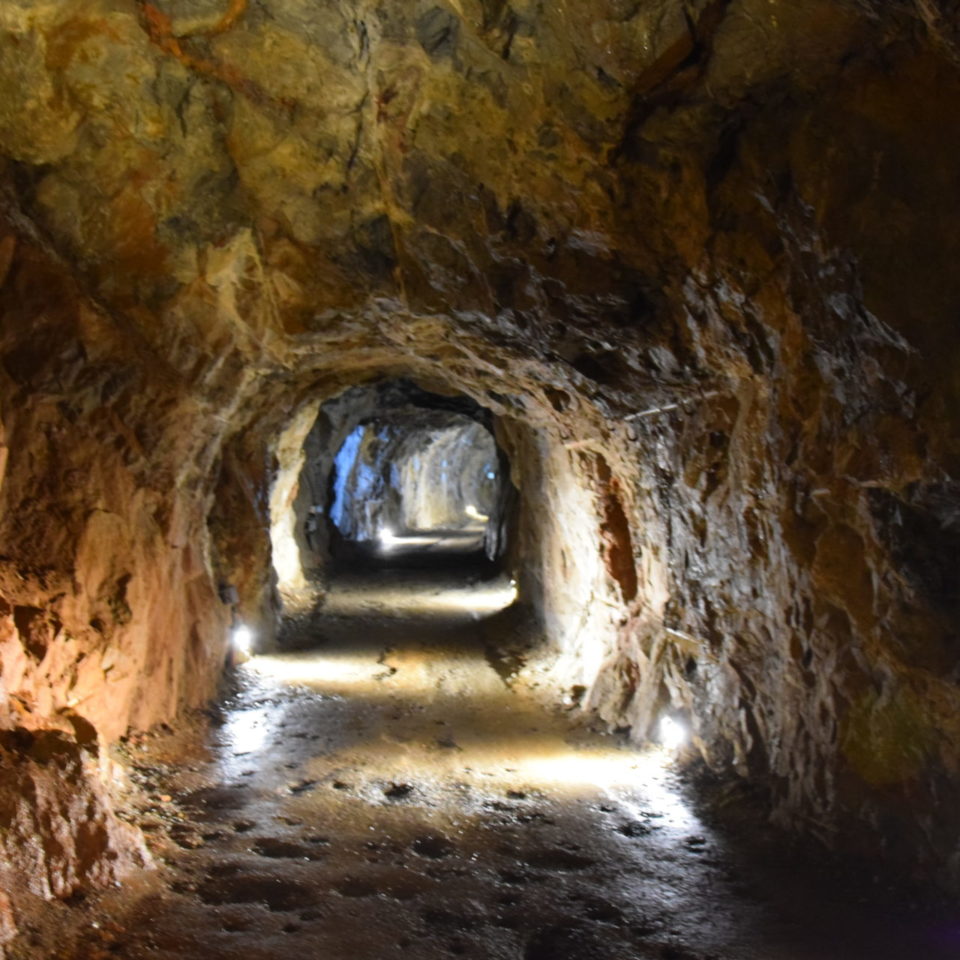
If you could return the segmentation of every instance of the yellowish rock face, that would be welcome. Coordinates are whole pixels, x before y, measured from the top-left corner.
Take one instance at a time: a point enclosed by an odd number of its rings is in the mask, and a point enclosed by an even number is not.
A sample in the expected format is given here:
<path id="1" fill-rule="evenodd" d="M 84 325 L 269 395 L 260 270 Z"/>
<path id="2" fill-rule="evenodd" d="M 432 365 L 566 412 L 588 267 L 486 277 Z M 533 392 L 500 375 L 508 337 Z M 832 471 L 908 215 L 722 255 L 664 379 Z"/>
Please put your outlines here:
<path id="1" fill-rule="evenodd" d="M 620 262 L 639 268 L 660 224 L 638 222 L 628 214 L 634 199 L 623 185 L 621 157 L 635 151 L 639 121 L 672 91 L 705 80 L 717 101 L 729 100 L 786 69 L 830 69 L 856 38 L 857 26 L 826 3 L 764 4 L 761 24 L 750 3 L 724 17 L 716 4 L 664 2 L 539 4 L 466 3 L 457 5 L 346 3 L 325 6 L 281 0 L 237 3 L 15 4 L 2 14 L 0 152 L 31 169 L 31 208 L 110 299 L 167 298 L 193 278 L 203 278 L 205 257 L 245 229 L 254 232 L 269 282 L 285 291 L 282 325 L 322 304 L 350 306 L 377 292 L 407 296 L 415 306 L 545 310 L 541 274 L 586 287 L 595 297 L 604 292 L 583 261 Z M 671 119 L 662 143 L 668 150 L 713 135 L 715 118 L 701 114 Z"/>
<path id="2" fill-rule="evenodd" d="M 248 0 L 7 1 L 0 16 L 0 727 L 73 737 L 88 724 L 104 743 L 203 701 L 216 686 L 234 613 L 268 633 L 276 623 L 268 508 L 285 455 L 278 437 L 308 411 L 356 384 L 404 377 L 439 393 L 463 393 L 490 410 L 522 502 L 514 553 L 558 675 L 585 690 L 584 707 L 642 737 L 667 701 L 695 718 L 695 742 L 710 765 L 764 780 L 784 820 L 869 838 L 889 819 L 931 809 L 958 774 L 956 476 L 960 470 L 957 305 L 960 301 L 956 103 L 960 101 L 956 45 L 942 4 L 827 0 L 587 0 L 559 3 Z M 931 835 L 916 828 L 917 859 L 933 863 L 953 842 L 950 816 Z M 236 612 L 220 600 L 224 583 L 237 590 Z"/>

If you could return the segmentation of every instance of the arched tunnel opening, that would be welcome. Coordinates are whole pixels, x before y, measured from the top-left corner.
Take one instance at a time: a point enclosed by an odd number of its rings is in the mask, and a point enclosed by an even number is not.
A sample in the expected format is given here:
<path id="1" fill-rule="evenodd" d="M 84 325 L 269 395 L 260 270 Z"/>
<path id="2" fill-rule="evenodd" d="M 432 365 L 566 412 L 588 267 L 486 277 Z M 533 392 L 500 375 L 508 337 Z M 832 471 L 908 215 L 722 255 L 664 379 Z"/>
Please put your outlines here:
<path id="1" fill-rule="evenodd" d="M 510 457 L 496 439 L 497 421 L 490 410 L 468 396 L 447 389 L 440 393 L 422 388 L 408 379 L 394 377 L 352 387 L 313 406 L 305 418 L 295 418 L 279 446 L 292 452 L 286 467 L 279 469 L 273 483 L 270 518 L 272 555 L 281 609 L 280 629 L 275 640 L 262 645 L 248 627 L 240 626 L 241 656 L 275 645 L 278 649 L 313 648 L 337 616 L 355 630 L 372 607 L 418 621 L 422 627 L 441 627 L 451 619 L 472 622 L 497 616 L 499 628 L 514 630 L 514 649 L 520 648 L 520 621 L 531 616 L 520 612 L 515 566 L 521 517 L 520 496 L 513 482 Z M 477 634 L 472 642 L 495 658 L 495 645 Z M 304 434 L 310 415 L 316 417 Z"/>
<path id="2" fill-rule="evenodd" d="M 516 493 L 509 476 L 509 459 L 496 443 L 491 413 L 467 397 L 441 396 L 401 380 L 366 388 L 356 388 L 322 406 L 304 446 L 307 452 L 299 483 L 311 491 L 300 503 L 297 522 L 304 524 L 307 546 L 319 564 L 347 565 L 458 564 L 495 568 L 504 563 L 511 531 L 515 525 Z"/>
<path id="3" fill-rule="evenodd" d="M 0 960 L 273 960 L 293 955 L 520 960 L 936 960 L 956 957 L 960 882 L 960 690 L 958 260 L 960 26 L 947 0 L 599 0 L 589 3 L 243 0 L 0 3 Z"/>

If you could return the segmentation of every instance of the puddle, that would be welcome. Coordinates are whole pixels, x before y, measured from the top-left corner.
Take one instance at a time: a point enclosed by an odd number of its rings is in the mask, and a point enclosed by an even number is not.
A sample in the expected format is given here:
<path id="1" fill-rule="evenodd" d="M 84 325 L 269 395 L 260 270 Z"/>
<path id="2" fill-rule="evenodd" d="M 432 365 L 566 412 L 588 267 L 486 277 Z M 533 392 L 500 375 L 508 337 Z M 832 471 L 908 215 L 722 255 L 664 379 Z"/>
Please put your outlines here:
<path id="1" fill-rule="evenodd" d="M 197 888 L 197 895 L 204 903 L 213 905 L 220 904 L 255 903 L 262 904 L 272 911 L 287 912 L 297 910 L 315 904 L 317 897 L 316 892 L 307 884 L 277 877 L 243 874 L 239 875 L 210 877 Z"/>

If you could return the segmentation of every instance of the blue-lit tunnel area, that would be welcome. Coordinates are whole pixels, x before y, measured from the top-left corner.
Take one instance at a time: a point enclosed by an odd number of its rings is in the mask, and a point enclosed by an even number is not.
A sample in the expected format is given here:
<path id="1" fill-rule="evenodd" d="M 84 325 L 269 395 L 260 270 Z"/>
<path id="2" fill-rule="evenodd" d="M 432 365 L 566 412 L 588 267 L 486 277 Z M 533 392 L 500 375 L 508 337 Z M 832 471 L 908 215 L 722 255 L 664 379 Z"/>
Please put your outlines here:
<path id="1" fill-rule="evenodd" d="M 465 565 L 489 571 L 502 570 L 512 540 L 518 498 L 511 482 L 508 457 L 495 438 L 497 426 L 491 413 L 467 396 L 434 393 L 407 380 L 398 379 L 354 387 L 322 404 L 303 442 L 302 461 L 291 508 L 299 566 L 306 581 L 321 581 L 339 569 Z"/>
<path id="2" fill-rule="evenodd" d="M 483 425 L 462 414 L 443 411 L 401 410 L 357 425 L 345 440 L 335 458 L 330 523 L 346 543 L 375 545 L 382 555 L 414 555 L 421 552 L 464 553 L 483 552 L 490 560 L 496 557 L 500 480 L 497 448 L 492 435 Z"/>

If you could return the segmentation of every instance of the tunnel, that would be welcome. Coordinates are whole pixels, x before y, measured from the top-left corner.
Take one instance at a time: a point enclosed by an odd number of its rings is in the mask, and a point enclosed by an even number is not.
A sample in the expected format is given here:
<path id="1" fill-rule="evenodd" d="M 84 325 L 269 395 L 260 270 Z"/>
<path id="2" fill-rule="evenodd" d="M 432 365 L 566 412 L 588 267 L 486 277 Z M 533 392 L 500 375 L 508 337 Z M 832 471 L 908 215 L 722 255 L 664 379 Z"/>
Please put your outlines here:
<path id="1" fill-rule="evenodd" d="M 510 524 L 509 505 L 516 496 L 509 478 L 509 464 L 491 432 L 492 420 L 484 409 L 467 398 L 443 397 L 403 383 L 382 385 L 372 405 L 360 387 L 322 408 L 306 445 L 318 452 L 304 465 L 300 483 L 313 492 L 301 523 L 307 524 L 307 540 L 316 555 L 333 539 L 342 554 L 365 553 L 369 559 L 428 562 L 432 558 L 484 558 L 493 563 L 502 557 Z M 347 411 L 370 406 L 372 411 L 368 418 L 347 417 L 348 431 L 333 426 Z M 329 463 L 330 438 L 339 442 Z"/>
<path id="2" fill-rule="evenodd" d="M 960 952 L 960 641 L 960 380 L 957 376 L 960 21 L 948 0 L 410 0 L 93 0 L 87 3 L 11 0 L 0 5 L 0 960 L 452 956 L 522 960 L 939 960 Z"/>

